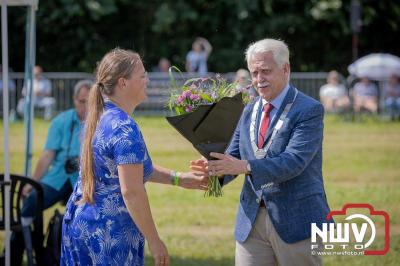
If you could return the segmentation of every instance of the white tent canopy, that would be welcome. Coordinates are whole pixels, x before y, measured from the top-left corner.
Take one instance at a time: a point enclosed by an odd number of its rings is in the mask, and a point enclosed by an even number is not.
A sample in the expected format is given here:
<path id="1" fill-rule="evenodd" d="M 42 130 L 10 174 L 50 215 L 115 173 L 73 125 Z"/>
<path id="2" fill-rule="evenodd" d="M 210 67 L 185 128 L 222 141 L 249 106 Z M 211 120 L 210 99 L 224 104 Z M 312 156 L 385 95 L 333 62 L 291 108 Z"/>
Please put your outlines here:
<path id="1" fill-rule="evenodd" d="M 35 60 L 35 13 L 38 6 L 38 0 L 1 0 L 1 31 L 2 53 L 2 62 L 3 100 L 3 113 L 4 135 L 4 189 L 5 197 L 4 201 L 5 213 L 5 265 L 10 266 L 10 238 L 11 234 L 10 227 L 10 174 L 9 151 L 9 118 L 8 120 L 9 112 L 9 92 L 8 81 L 9 83 L 8 62 L 8 35 L 7 6 L 27 6 L 29 9 L 27 23 L 28 27 L 27 38 L 27 51 L 25 63 L 25 77 L 28 91 L 27 106 L 31 106 L 30 100 L 32 93 L 32 71 Z M 32 113 L 28 119 L 27 135 L 31 136 L 31 129 Z M 25 171 L 27 173 L 27 167 Z M 27 150 L 29 151 L 29 146 Z"/>

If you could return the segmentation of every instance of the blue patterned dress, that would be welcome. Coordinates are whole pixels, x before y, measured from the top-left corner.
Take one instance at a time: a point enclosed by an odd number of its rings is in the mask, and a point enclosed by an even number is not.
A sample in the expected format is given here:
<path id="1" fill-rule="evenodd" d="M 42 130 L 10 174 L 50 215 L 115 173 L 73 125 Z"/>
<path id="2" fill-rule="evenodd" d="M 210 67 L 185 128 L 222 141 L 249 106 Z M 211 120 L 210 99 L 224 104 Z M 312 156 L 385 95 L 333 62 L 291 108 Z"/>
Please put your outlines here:
<path id="1" fill-rule="evenodd" d="M 117 166 L 125 164 L 144 164 L 144 182 L 146 182 L 154 169 L 138 125 L 129 115 L 111 102 L 106 102 L 104 112 L 99 121 L 93 141 L 95 183 L 94 204 L 75 205 L 75 201 L 81 200 L 82 192 L 80 176 L 67 205 L 63 222 L 62 235 L 61 265 L 144 265 L 144 238 L 129 214 L 122 197 L 118 175 Z"/>

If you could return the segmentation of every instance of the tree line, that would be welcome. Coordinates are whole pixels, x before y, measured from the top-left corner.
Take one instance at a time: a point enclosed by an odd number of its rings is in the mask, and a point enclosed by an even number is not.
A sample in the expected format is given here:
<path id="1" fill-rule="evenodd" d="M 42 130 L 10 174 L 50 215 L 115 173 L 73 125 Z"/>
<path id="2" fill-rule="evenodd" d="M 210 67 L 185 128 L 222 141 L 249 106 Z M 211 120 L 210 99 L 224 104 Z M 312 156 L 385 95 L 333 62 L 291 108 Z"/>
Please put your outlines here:
<path id="1" fill-rule="evenodd" d="M 39 8 L 37 12 L 37 42 L 36 53 L 37 63 L 43 66 L 46 71 L 77 71 L 92 72 L 96 64 L 107 51 L 116 46 L 135 50 L 143 56 L 146 68 L 150 70 L 161 57 L 168 57 L 173 64 L 184 70 L 185 57 L 195 38 L 199 36 L 207 38 L 214 48 L 209 60 L 209 70 L 213 72 L 230 72 L 246 66 L 243 53 L 249 43 L 267 37 L 279 38 L 287 42 L 291 51 L 292 71 L 325 71 L 336 69 L 345 74 L 347 67 L 352 61 L 352 34 L 350 24 L 350 0 L 205 0 L 154 0 L 142 1 L 120 0 L 53 0 L 51 1 L 39 1 Z M 375 52 L 387 52 L 400 55 L 400 46 L 397 41 L 400 24 L 400 2 L 388 0 L 360 0 L 362 8 L 362 27 L 359 36 L 359 56 Z M 9 7 L 9 31 L 10 65 L 14 71 L 24 71 L 26 7 Z"/>

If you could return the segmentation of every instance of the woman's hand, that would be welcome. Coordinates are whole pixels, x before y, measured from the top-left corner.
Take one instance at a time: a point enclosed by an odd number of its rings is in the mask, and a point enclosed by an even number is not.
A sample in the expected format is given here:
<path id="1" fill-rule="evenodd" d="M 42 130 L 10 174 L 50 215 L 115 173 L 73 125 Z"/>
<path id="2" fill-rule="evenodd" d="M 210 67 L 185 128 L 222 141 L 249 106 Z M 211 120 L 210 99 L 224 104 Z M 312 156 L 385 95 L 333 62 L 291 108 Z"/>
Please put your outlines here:
<path id="1" fill-rule="evenodd" d="M 207 177 L 209 176 L 208 167 L 208 162 L 206 158 L 203 157 L 197 160 L 193 161 L 190 162 L 190 169 L 195 172 L 197 173 L 201 173 L 203 175 Z"/>
<path id="2" fill-rule="evenodd" d="M 180 177 L 180 182 L 179 186 L 180 186 L 187 189 L 194 189 L 207 190 L 208 178 L 204 173 L 196 172 L 190 172 L 186 173 L 182 173 Z"/>
<path id="3" fill-rule="evenodd" d="M 170 264 L 168 252 L 166 247 L 162 240 L 158 238 L 158 239 L 153 240 L 149 240 L 148 239 L 149 249 L 154 259 L 154 265 L 157 266 L 169 266 Z"/>

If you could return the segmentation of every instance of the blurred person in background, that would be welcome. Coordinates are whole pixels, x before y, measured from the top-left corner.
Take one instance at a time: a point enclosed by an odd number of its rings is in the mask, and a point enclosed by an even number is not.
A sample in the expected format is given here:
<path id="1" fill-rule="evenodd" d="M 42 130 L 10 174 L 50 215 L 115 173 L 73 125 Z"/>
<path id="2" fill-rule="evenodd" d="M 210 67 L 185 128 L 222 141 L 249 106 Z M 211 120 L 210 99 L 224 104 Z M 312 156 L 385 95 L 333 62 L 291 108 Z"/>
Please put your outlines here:
<path id="1" fill-rule="evenodd" d="M 154 72 L 168 73 L 171 66 L 170 60 L 164 57 L 161 57 L 159 61 L 157 67 L 156 65 L 153 69 L 153 73 Z"/>
<path id="2" fill-rule="evenodd" d="M 9 118 L 10 122 L 14 121 L 16 118 L 15 102 L 16 92 L 16 85 L 14 80 L 9 78 L 8 80 L 9 98 Z M 0 108 L 1 108 L 0 112 L 2 115 L 3 111 L 3 89 L 2 70 L 2 66 L 0 63 Z M 9 72 L 11 72 L 10 69 Z"/>
<path id="3" fill-rule="evenodd" d="M 49 208 L 61 200 L 67 200 L 70 195 L 78 177 L 80 148 L 81 146 L 81 130 L 86 117 L 89 91 L 93 83 L 89 80 L 81 80 L 75 85 L 74 89 L 73 98 L 74 108 L 63 112 L 57 115 L 52 121 L 48 131 L 46 143 L 43 151 L 37 163 L 33 174 L 32 179 L 39 182 L 43 189 L 43 204 L 44 209 Z M 23 225 L 27 226 L 31 224 L 37 211 L 36 206 L 36 200 L 37 194 L 36 190 L 31 191 L 31 186 L 26 185 L 22 193 L 26 197 L 21 212 Z M 12 265 L 20 265 L 21 263 L 24 244 L 22 234 L 15 233 L 12 237 Z"/>
<path id="4" fill-rule="evenodd" d="M 257 97 L 258 95 L 258 93 L 254 87 L 250 85 L 252 85 L 251 78 L 249 71 L 245 69 L 240 69 L 236 71 L 234 83 L 235 81 L 236 85 L 236 90 L 239 91 L 248 90 L 251 100 Z"/>
<path id="5" fill-rule="evenodd" d="M 52 118 L 55 104 L 55 98 L 51 97 L 52 90 L 52 86 L 50 80 L 46 78 L 42 75 L 43 71 L 42 66 L 35 66 L 34 69 L 33 92 L 33 103 L 34 107 L 39 108 L 44 108 L 43 118 L 46 120 L 50 120 Z M 25 101 L 25 97 L 27 92 L 25 85 L 21 93 L 24 97 L 19 100 L 17 108 L 18 113 L 22 118 L 24 115 Z"/>
<path id="6" fill-rule="evenodd" d="M 186 59 L 186 71 L 189 72 L 196 72 L 201 75 L 205 75 L 208 71 L 207 63 L 208 59 L 209 56 L 212 51 L 212 47 L 208 40 L 204 38 L 200 37 L 199 37 L 193 42 L 192 46 L 192 50 L 187 54 Z"/>
<path id="7" fill-rule="evenodd" d="M 378 91 L 377 86 L 373 83 L 366 77 L 361 77 L 361 80 L 354 85 L 353 94 L 354 100 L 354 104 L 353 108 L 356 113 L 360 113 L 362 111 L 367 111 L 376 114 L 378 109 Z"/>
<path id="8" fill-rule="evenodd" d="M 385 107 L 388 111 L 392 120 L 400 119 L 400 87 L 399 76 L 394 74 L 392 74 L 388 82 L 384 85 L 383 90 Z"/>
<path id="9" fill-rule="evenodd" d="M 323 85 L 320 89 L 320 100 L 324 107 L 327 112 L 332 112 L 334 113 L 346 110 L 350 107 L 350 100 L 347 93 L 346 89 L 344 85 L 340 83 L 340 79 L 338 71 L 333 70 L 328 73 L 327 80 L 327 84 Z"/>

